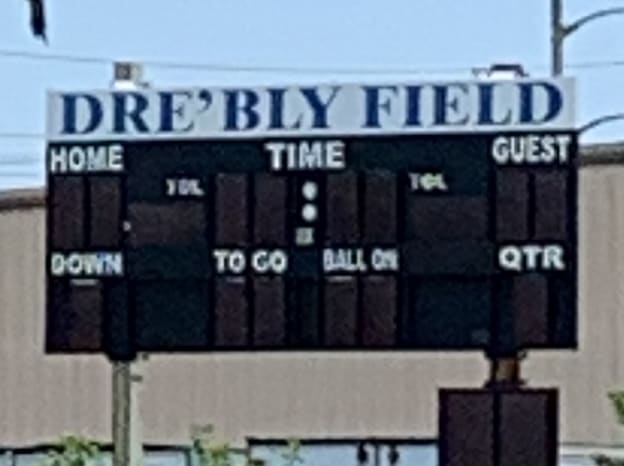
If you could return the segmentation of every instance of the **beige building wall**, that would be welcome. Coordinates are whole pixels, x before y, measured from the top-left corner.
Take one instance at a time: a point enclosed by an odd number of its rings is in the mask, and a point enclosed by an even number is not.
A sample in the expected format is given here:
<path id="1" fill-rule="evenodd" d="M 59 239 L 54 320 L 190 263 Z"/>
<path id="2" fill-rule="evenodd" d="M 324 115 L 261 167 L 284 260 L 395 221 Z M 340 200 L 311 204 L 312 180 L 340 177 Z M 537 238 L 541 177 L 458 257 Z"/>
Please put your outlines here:
<path id="1" fill-rule="evenodd" d="M 488 368 L 481 354 L 390 353 L 359 355 L 316 354 L 152 356 L 146 364 L 141 396 L 145 442 L 167 444 L 188 443 L 191 423 L 215 424 L 224 438 L 240 441 L 246 436 L 262 437 L 285 436 L 309 437 L 376 436 L 436 437 L 437 433 L 437 389 L 441 387 L 479 386 L 486 380 Z M 19 446 L 54 441 L 62 433 L 79 433 L 110 442 L 111 392 L 110 369 L 106 359 L 99 356 L 44 356 L 44 260 L 45 216 L 41 192 L 12 192 L 0 197 L 0 437 L 0 445 Z M 588 165 L 581 170 L 580 231 L 581 244 L 580 347 L 579 352 L 530 353 L 524 373 L 533 386 L 556 386 L 561 388 L 561 440 L 567 444 L 619 444 L 624 440 L 624 430 L 618 429 L 606 397 L 607 390 L 624 386 L 624 310 L 624 165 Z"/>

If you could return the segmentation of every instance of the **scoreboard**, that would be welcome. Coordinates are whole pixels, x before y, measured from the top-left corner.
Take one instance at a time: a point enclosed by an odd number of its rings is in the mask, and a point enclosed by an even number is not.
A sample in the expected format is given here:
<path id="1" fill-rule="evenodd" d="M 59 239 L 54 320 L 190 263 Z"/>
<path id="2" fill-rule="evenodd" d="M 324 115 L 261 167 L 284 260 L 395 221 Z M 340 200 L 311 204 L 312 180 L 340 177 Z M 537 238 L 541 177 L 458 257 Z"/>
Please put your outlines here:
<path id="1" fill-rule="evenodd" d="M 572 123 L 572 82 L 565 80 L 450 83 L 413 83 L 276 88 L 109 91 L 86 93 L 50 93 L 46 159 L 48 179 L 46 275 L 47 279 L 46 352 L 51 353 L 105 352 L 113 359 L 132 359 L 137 352 L 348 350 L 483 350 L 500 356 L 531 348 L 575 348 L 577 292 L 577 136 Z"/>

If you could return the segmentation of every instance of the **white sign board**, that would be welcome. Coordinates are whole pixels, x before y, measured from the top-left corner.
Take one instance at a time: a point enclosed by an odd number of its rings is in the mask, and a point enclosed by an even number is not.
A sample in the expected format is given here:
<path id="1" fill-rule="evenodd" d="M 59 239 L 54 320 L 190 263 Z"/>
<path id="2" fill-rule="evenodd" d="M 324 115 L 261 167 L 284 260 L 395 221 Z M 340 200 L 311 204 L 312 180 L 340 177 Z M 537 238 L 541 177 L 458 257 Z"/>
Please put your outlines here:
<path id="1" fill-rule="evenodd" d="M 249 87 L 201 87 L 170 89 L 104 90 L 89 92 L 49 92 L 48 97 L 47 137 L 49 141 L 188 139 L 230 139 L 288 136 L 460 133 L 494 131 L 572 130 L 575 123 L 574 80 L 569 78 L 491 81 L 413 82 L 358 84 L 325 84 L 313 86 Z"/>

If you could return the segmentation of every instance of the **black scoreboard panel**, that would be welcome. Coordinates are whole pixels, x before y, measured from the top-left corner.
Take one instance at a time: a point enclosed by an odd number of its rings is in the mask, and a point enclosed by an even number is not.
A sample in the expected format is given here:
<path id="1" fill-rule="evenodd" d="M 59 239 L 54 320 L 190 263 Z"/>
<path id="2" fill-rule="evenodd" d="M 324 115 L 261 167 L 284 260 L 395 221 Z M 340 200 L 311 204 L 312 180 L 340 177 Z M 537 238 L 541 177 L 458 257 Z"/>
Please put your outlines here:
<path id="1" fill-rule="evenodd" d="M 500 354 L 527 348 L 576 348 L 577 141 L 574 133 L 548 133 L 548 137 L 564 136 L 571 140 L 565 162 L 547 163 L 533 156 L 498 163 L 491 154 L 496 140 L 531 136 L 514 133 L 502 134 L 251 140 L 122 142 L 123 170 L 104 172 L 49 172 L 47 352 L 105 351 L 120 357 L 141 351 L 315 350 L 394 349 L 449 350 L 482 349 Z M 48 167 L 53 167 L 52 154 L 75 151 L 75 157 L 114 143 L 48 144 Z M 267 149 L 269 144 L 282 144 L 277 156 Z"/>

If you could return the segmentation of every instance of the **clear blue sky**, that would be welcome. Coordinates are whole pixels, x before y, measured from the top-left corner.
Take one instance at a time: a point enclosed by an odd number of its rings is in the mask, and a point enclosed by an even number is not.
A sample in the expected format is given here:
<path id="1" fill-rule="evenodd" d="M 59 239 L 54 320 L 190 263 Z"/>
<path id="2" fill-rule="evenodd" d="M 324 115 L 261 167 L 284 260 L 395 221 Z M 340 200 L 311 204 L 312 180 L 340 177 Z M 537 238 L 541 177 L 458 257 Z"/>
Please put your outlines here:
<path id="1" fill-rule="evenodd" d="M 0 133 L 42 133 L 45 122 L 44 98 L 46 89 L 87 89 L 108 87 L 112 71 L 111 64 L 48 61 L 2 56 L 5 51 L 165 62 L 210 63 L 237 66 L 325 68 L 447 70 L 402 76 L 410 79 L 471 78 L 470 68 L 498 62 L 521 62 L 532 76 L 549 74 L 549 0 L 215 0 L 47 0 L 49 46 L 45 46 L 30 35 L 26 0 L 3 0 L 0 5 Z M 613 16 L 588 25 L 566 39 L 566 74 L 578 77 L 578 116 L 579 124 L 608 113 L 624 112 L 624 16 Z M 156 86 L 236 83 L 257 84 L 336 79 L 331 73 L 244 72 L 178 69 L 146 66 L 146 78 Z M 0 188 L 43 185 L 43 139 L 20 139 L 0 137 Z M 624 1 L 586 0 L 564 0 L 567 20 L 572 20 L 594 9 L 624 5 Z M 624 121 L 607 125 L 585 134 L 583 142 L 624 140 Z M 620 61 L 621 65 L 581 67 L 573 65 Z M 363 76 L 356 73 L 339 78 L 354 80 Z M 377 79 L 396 78 L 398 74 L 376 75 Z"/>

